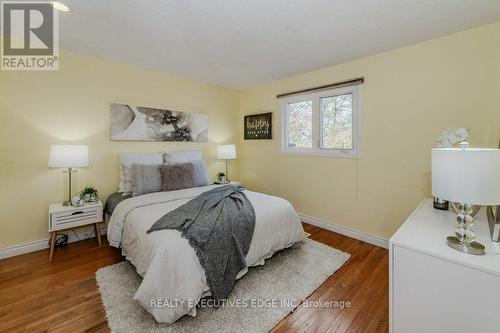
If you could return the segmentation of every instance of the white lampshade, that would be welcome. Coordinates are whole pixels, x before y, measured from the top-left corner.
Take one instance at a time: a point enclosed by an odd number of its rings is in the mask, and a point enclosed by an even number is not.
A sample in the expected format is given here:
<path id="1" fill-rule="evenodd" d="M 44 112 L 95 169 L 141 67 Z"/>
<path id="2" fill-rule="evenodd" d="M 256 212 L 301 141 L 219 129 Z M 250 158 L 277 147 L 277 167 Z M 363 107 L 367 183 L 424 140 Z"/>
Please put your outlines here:
<path id="1" fill-rule="evenodd" d="M 500 204 L 500 149 L 466 148 L 468 149 L 452 148 L 438 148 L 432 150 L 432 194 L 436 197 L 453 202 L 477 205 L 496 205 Z"/>
<path id="2" fill-rule="evenodd" d="M 48 166 L 52 168 L 74 168 L 85 167 L 89 165 L 88 149 L 87 145 L 54 144 L 53 144 L 50 148 L 49 159 Z"/>
<path id="3" fill-rule="evenodd" d="M 236 159 L 236 147 L 233 143 L 228 145 L 218 145 L 217 150 L 217 159 L 224 160 L 229 160 Z"/>

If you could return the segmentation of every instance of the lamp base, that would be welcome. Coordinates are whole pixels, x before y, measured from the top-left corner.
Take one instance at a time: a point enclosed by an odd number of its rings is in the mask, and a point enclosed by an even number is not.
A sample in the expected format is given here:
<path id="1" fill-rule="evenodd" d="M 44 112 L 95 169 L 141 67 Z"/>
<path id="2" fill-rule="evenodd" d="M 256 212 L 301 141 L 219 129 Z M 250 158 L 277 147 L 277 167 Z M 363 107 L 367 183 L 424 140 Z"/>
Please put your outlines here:
<path id="1" fill-rule="evenodd" d="M 447 238 L 447 245 L 452 248 L 458 251 L 469 254 L 474 255 L 484 255 L 485 253 L 485 247 L 481 244 L 475 241 L 472 242 L 468 244 L 467 243 L 463 243 L 454 236 L 450 236 L 448 237 Z"/>

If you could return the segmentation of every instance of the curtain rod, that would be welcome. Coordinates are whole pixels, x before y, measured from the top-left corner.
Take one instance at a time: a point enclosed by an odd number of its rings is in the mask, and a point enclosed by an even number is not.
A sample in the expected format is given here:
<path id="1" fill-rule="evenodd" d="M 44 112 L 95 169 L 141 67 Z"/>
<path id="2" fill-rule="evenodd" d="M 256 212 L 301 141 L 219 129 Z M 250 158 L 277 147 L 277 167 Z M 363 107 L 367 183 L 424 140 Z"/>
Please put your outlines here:
<path id="1" fill-rule="evenodd" d="M 279 94 L 276 97 L 277 99 L 293 95 L 298 94 L 309 92 L 317 91 L 340 87 L 349 86 L 360 84 L 364 83 L 364 77 L 359 77 L 361 78 L 357 78 L 325 85 L 296 91 Z"/>

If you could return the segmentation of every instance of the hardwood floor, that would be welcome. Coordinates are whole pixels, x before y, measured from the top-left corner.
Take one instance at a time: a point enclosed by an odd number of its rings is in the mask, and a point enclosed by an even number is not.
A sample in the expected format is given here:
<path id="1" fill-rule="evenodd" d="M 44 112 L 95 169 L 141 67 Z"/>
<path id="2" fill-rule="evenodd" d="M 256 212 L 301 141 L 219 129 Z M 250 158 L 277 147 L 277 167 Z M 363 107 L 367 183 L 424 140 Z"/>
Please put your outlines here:
<path id="1" fill-rule="evenodd" d="M 95 238 L 71 244 L 65 249 L 56 249 L 53 262 L 48 263 L 48 249 L 6 259 L 0 260 L 0 332 L 109 332 L 104 311 L 96 285 L 94 274 L 97 269 L 124 260 L 117 249 L 109 247 L 106 242 L 102 248 L 97 248 Z M 388 332 L 388 251 L 378 247 L 304 223 L 305 230 L 311 234 L 310 238 L 351 254 L 351 259 L 310 296 L 309 300 L 335 300 L 351 301 L 351 307 L 342 309 L 327 307 L 316 308 L 300 306 L 274 327 L 272 332 Z"/>
<path id="2" fill-rule="evenodd" d="M 310 238 L 351 254 L 351 259 L 309 297 L 309 300 L 342 300 L 351 302 L 351 306 L 345 309 L 322 307 L 314 308 L 300 306 L 275 326 L 272 332 L 388 332 L 389 294 L 388 280 L 389 276 L 388 267 L 388 250 L 310 225 L 304 224 L 305 231 L 311 233 Z"/>

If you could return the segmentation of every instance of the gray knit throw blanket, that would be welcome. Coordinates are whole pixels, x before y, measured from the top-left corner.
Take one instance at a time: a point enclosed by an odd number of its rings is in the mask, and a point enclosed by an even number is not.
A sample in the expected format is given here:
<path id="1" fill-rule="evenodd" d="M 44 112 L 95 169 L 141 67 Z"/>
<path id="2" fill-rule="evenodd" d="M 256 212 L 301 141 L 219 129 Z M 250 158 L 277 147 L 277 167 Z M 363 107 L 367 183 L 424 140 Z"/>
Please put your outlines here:
<path id="1" fill-rule="evenodd" d="M 203 193 L 185 204 L 166 214 L 153 224 L 147 233 L 165 229 L 175 229 L 181 231 L 183 237 L 187 239 L 194 249 L 205 272 L 207 281 L 212 297 L 217 300 L 225 299 L 232 290 L 238 273 L 247 266 L 245 258 L 249 250 L 255 226 L 255 213 L 252 205 L 244 193 L 244 187 L 232 185 L 224 185 Z"/>

